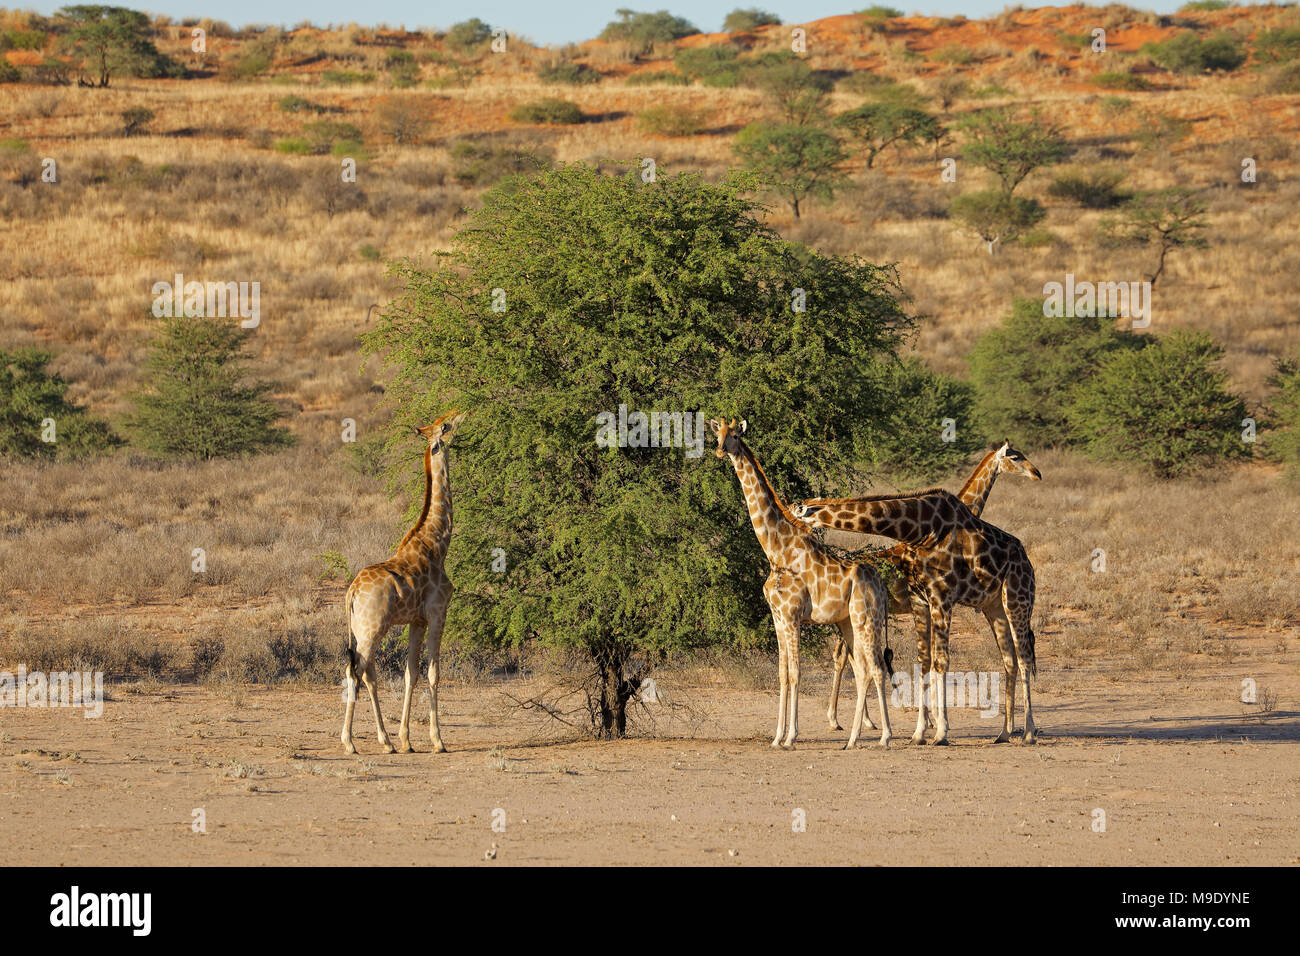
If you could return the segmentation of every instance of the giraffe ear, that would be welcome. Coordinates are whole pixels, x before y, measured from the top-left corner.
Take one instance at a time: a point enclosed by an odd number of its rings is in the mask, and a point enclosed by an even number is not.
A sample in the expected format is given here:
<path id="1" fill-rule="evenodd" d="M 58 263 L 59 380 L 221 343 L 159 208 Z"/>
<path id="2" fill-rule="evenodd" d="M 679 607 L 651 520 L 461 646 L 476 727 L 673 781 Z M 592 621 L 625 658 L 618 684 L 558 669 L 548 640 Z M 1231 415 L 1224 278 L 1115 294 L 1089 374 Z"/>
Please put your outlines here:
<path id="1" fill-rule="evenodd" d="M 747 432 L 747 420 L 741 420 L 739 427 L 739 432 L 742 436 Z"/>
<path id="2" fill-rule="evenodd" d="M 711 432 L 716 436 L 720 432 L 721 424 L 716 420 L 708 419 L 707 424 Z"/>

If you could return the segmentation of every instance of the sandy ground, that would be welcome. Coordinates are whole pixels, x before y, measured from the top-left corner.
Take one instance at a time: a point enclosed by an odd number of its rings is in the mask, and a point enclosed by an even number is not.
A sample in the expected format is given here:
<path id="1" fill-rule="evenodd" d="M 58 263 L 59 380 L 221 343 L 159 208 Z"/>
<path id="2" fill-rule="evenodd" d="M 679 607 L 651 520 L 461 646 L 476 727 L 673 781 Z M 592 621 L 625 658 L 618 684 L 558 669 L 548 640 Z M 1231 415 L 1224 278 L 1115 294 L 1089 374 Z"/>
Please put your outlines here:
<path id="1" fill-rule="evenodd" d="M 503 691 L 525 691 L 524 682 L 444 686 L 443 733 L 451 753 L 428 753 L 426 714 L 413 729 L 416 755 L 380 755 L 365 701 L 357 712 L 358 756 L 344 756 L 338 741 L 341 701 L 336 687 L 228 687 L 161 684 L 112 687 L 101 719 L 86 719 L 76 710 L 0 710 L 0 834 L 9 864 L 727 864 L 1300 864 L 1300 712 L 1288 708 L 1300 684 L 1291 654 L 1258 677 L 1277 690 L 1279 703 L 1270 715 L 1238 702 L 1241 675 L 1216 672 L 1180 679 L 1102 680 L 1085 666 L 1041 680 L 1035 706 L 1044 737 L 1037 746 L 990 744 L 997 724 L 972 709 L 953 710 L 952 747 L 911 746 L 912 713 L 891 707 L 896 740 L 887 752 L 870 742 L 845 752 L 846 733 L 827 729 L 824 714 L 827 666 L 810 660 L 801 701 L 801 741 L 793 753 L 768 748 L 776 707 L 773 691 L 679 686 L 666 674 L 659 687 L 669 700 L 690 705 L 695 718 L 659 720 L 658 734 L 614 743 L 582 740 L 526 714 L 502 712 Z M 390 730 L 396 738 L 397 687 L 389 684 L 382 697 Z M 1093 830 L 1096 810 L 1105 811 L 1105 832 Z M 852 696 L 845 692 L 840 719 L 851 716 Z M 195 832 L 200 810 L 207 832 Z"/>

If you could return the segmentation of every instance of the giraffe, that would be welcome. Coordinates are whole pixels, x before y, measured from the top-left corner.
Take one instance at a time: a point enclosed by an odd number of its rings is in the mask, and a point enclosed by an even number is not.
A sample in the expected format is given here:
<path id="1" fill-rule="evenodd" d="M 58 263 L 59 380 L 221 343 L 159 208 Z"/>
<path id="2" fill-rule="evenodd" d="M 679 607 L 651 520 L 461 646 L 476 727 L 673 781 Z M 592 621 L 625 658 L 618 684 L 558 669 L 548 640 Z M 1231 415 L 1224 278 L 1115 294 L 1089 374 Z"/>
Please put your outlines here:
<path id="1" fill-rule="evenodd" d="M 975 516 L 959 498 L 940 488 L 922 492 L 851 499 L 809 499 L 793 507 L 793 514 L 808 525 L 899 538 L 902 544 L 896 556 L 906 581 L 907 597 L 917 629 L 917 656 L 926 679 L 941 689 L 948 669 L 947 639 L 953 606 L 961 603 L 980 608 L 989 622 L 1002 655 L 1007 678 L 1005 727 L 996 742 L 1008 741 L 1013 727 L 1016 674 L 1023 686 L 1025 697 L 1025 744 L 1036 742 L 1029 677 L 1035 672 L 1034 637 L 1031 621 L 1035 586 L 1033 569 L 1020 540 Z M 935 694 L 935 745 L 947 744 L 946 693 Z M 913 743 L 924 743 L 926 704 L 924 692 L 919 696 L 918 721 Z"/>
<path id="2" fill-rule="evenodd" d="M 1004 473 L 1017 474 L 1036 481 L 1041 479 L 1041 472 L 1019 451 L 1012 447 L 1009 440 L 1005 441 L 986 453 L 958 493 L 958 497 L 967 505 L 976 517 L 980 516 L 998 475 Z M 911 610 L 911 604 L 899 559 L 908 546 L 901 543 L 878 552 L 873 558 L 889 562 L 900 572 L 887 577 L 887 585 L 889 592 L 891 613 L 902 614 Z M 843 671 L 847 663 L 847 653 L 843 642 L 837 642 L 833 654 L 834 668 L 832 685 L 827 714 L 830 729 L 841 730 L 837 717 L 837 707 Z M 919 633 L 929 626 L 928 604 L 924 616 L 915 621 Z M 1012 729 L 1008 726 L 997 742 L 1005 742 Z"/>
<path id="3" fill-rule="evenodd" d="M 440 646 L 447 608 L 454 589 L 444 570 L 444 561 L 452 530 L 452 507 L 448 475 L 447 446 L 466 415 L 453 410 L 425 427 L 413 429 L 428 442 L 424 453 L 425 497 L 418 521 L 402 538 L 393 557 L 362 570 L 350 584 L 345 597 L 348 621 L 345 718 L 341 738 L 345 753 L 356 753 L 351 731 L 359 677 L 366 685 L 376 720 L 378 740 L 385 753 L 395 752 L 386 730 L 378 702 L 375 655 L 385 635 L 392 627 L 410 624 L 399 744 L 402 753 L 412 752 L 409 736 L 409 717 L 421 649 L 427 630 L 429 645 L 430 735 L 435 754 L 447 751 L 440 735 L 437 708 Z"/>
<path id="4" fill-rule="evenodd" d="M 887 747 L 891 737 L 884 686 L 887 668 L 883 652 L 888 600 L 880 576 L 871 567 L 832 556 L 793 516 L 772 487 L 754 455 L 741 439 L 747 430 L 747 423 L 709 421 L 709 427 L 717 437 L 717 458 L 729 457 L 739 478 L 754 531 L 772 567 L 763 590 L 770 607 L 778 641 L 780 690 L 778 722 L 772 746 L 792 750 L 798 733 L 799 639 L 802 622 L 836 623 L 852 659 L 857 692 L 855 715 L 846 750 L 856 745 L 865 715 L 867 675 L 874 679 L 881 716 L 881 747 Z"/>

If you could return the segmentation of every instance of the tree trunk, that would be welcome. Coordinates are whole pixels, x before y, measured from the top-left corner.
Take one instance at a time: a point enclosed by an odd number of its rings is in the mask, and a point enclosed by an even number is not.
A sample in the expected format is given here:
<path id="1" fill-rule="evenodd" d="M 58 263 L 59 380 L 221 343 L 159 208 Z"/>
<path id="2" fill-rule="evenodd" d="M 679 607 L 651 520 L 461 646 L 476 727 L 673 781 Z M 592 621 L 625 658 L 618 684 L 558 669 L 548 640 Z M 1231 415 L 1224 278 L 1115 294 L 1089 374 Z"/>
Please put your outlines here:
<path id="1" fill-rule="evenodd" d="M 599 699 L 592 702 L 597 705 L 592 708 L 594 729 L 601 739 L 620 739 L 626 735 L 627 715 L 627 705 L 639 687 L 639 680 L 630 680 L 625 674 L 625 668 L 628 658 L 627 650 L 614 644 L 592 650 L 600 681 Z"/>

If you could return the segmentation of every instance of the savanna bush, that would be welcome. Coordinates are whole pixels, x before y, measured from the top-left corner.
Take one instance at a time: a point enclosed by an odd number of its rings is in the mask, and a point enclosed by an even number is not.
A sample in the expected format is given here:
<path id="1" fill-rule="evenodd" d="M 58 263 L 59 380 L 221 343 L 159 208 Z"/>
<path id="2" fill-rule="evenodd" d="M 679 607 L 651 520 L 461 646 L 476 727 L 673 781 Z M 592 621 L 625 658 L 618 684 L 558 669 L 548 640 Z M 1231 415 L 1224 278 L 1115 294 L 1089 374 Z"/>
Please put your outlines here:
<path id="1" fill-rule="evenodd" d="M 105 451 L 122 444 L 122 440 L 103 422 L 89 416 L 85 409 L 69 401 L 67 394 L 69 383 L 46 367 L 52 359 L 51 353 L 35 348 L 24 348 L 13 351 L 0 351 L 0 456 L 31 458 L 79 458 Z"/>
<path id="2" fill-rule="evenodd" d="M 1153 339 L 1145 348 L 1120 351 L 1108 357 L 1092 377 L 1079 386 L 1067 411 L 1071 432 L 1088 452 L 1102 459 L 1133 463 L 1163 479 L 1186 475 L 1223 463 L 1251 457 L 1251 446 L 1242 440 L 1243 419 L 1248 415 L 1243 399 L 1228 389 L 1228 375 L 1214 366 L 1225 353 L 1205 332 L 1182 329 Z"/>
<path id="3" fill-rule="evenodd" d="M 510 112 L 510 118 L 516 122 L 535 124 L 569 125 L 581 123 L 584 117 L 580 108 L 576 103 L 558 98 L 546 98 L 541 100 L 518 105 Z"/>

